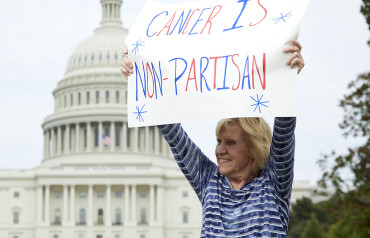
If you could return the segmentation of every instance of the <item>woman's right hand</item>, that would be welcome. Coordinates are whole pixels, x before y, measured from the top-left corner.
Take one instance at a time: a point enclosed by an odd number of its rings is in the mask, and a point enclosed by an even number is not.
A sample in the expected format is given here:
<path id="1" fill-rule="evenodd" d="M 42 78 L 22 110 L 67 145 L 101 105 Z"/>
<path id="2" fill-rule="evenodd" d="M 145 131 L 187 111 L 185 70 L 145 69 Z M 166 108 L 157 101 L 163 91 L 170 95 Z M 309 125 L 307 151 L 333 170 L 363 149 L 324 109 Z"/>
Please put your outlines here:
<path id="1" fill-rule="evenodd" d="M 127 77 L 133 73 L 133 67 L 132 63 L 128 57 L 128 51 L 126 48 L 125 54 L 124 52 L 125 56 L 123 59 L 121 66 L 121 70 L 122 74 L 126 77 L 127 80 L 129 78 Z"/>

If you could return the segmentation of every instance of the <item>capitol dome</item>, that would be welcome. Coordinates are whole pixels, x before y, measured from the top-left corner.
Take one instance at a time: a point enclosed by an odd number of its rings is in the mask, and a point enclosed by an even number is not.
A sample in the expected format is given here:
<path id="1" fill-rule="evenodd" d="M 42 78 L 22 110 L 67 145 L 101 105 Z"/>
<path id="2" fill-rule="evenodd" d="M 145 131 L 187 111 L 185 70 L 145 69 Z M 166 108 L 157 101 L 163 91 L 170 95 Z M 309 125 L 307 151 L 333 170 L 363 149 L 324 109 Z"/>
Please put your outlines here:
<path id="1" fill-rule="evenodd" d="M 127 121 L 127 82 L 120 71 L 120 67 L 126 47 L 125 40 L 128 34 L 128 30 L 122 27 L 122 23 L 120 19 L 120 11 L 122 0 L 101 0 L 102 8 L 102 18 L 100 27 L 95 30 L 93 36 L 84 41 L 77 47 L 68 60 L 64 77 L 58 83 L 57 87 L 53 92 L 55 103 L 54 113 L 47 117 L 42 125 L 44 132 L 44 157 L 43 164 L 49 166 L 58 166 L 71 163 L 102 163 L 102 157 L 106 158 L 103 163 L 124 163 L 135 158 L 135 163 L 152 164 L 159 163 L 161 167 L 174 166 L 167 143 L 163 139 L 156 127 L 136 128 L 128 128 Z M 151 158 L 147 155 L 157 155 L 156 159 Z"/>

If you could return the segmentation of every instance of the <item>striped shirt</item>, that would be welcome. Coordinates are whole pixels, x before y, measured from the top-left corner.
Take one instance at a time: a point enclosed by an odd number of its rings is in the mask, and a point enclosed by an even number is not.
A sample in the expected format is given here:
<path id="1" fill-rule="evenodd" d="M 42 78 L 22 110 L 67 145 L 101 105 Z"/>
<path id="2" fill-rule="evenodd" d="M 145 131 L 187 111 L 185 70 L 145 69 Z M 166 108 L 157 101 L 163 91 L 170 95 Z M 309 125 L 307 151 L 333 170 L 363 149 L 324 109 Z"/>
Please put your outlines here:
<path id="1" fill-rule="evenodd" d="M 180 124 L 163 125 L 158 127 L 170 146 L 178 165 L 195 191 L 202 205 L 202 224 L 201 237 L 213 238 L 220 237 L 287 237 L 289 204 L 293 179 L 294 149 L 295 142 L 294 133 L 296 118 L 275 118 L 273 136 L 268 163 L 260 176 L 245 185 L 239 190 L 233 189 L 230 182 L 224 175 L 220 174 L 218 166 L 205 156 L 197 146 L 190 139 Z"/>

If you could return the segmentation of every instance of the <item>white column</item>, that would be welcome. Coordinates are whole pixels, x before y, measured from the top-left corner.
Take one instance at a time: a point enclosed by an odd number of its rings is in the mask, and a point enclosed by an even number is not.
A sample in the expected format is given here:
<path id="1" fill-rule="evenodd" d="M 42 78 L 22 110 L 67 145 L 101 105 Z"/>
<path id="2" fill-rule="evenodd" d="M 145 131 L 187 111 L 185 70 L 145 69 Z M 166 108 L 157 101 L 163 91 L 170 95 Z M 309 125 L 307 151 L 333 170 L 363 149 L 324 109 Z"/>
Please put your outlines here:
<path id="1" fill-rule="evenodd" d="M 50 130 L 49 128 L 46 132 L 46 140 L 47 138 L 46 145 L 46 157 L 44 158 L 49 158 L 51 153 L 50 152 Z"/>
<path id="2" fill-rule="evenodd" d="M 149 224 L 152 225 L 153 225 L 154 221 L 155 208 L 154 205 L 154 185 L 150 185 L 150 209 L 149 207 L 150 217 Z"/>
<path id="3" fill-rule="evenodd" d="M 155 145 L 154 144 L 155 151 L 154 149 L 155 154 L 159 154 L 159 150 L 160 142 L 159 144 L 160 140 L 160 136 L 159 133 L 158 128 L 154 127 L 154 131 Z"/>
<path id="4" fill-rule="evenodd" d="M 129 196 L 129 185 L 125 185 L 124 194 L 124 224 L 125 226 L 128 222 L 129 224 L 129 203 L 130 205 Z"/>
<path id="5" fill-rule="evenodd" d="M 44 148 L 44 153 L 43 154 L 44 158 L 47 158 L 47 131 L 44 131 L 44 146 L 43 150 Z"/>
<path id="6" fill-rule="evenodd" d="M 132 207 L 131 214 L 131 222 L 135 225 L 137 224 L 136 215 L 136 185 L 132 185 L 131 190 L 131 200 L 132 204 L 131 209 Z"/>
<path id="7" fill-rule="evenodd" d="M 163 187 L 161 185 L 157 185 L 157 207 L 157 223 L 162 224 L 163 224 L 163 219 L 162 215 L 164 211 L 163 210 L 163 201 L 164 203 L 163 194 Z"/>
<path id="8" fill-rule="evenodd" d="M 57 131 L 57 154 L 60 155 L 61 153 L 62 142 L 62 138 L 61 133 L 62 135 L 62 130 L 61 126 L 58 126 Z"/>
<path id="9" fill-rule="evenodd" d="M 128 131 L 127 124 L 125 121 L 122 126 L 122 134 L 121 132 L 122 137 L 121 141 L 122 145 L 122 149 L 123 151 L 127 151 L 127 135 Z"/>
<path id="10" fill-rule="evenodd" d="M 86 135 L 87 134 L 86 138 L 87 144 L 87 152 L 91 152 L 91 122 L 87 122 L 87 131 Z"/>
<path id="11" fill-rule="evenodd" d="M 134 132 L 133 139 L 133 144 L 132 142 L 133 150 L 134 152 L 138 152 L 138 130 L 139 132 L 138 127 L 135 127 L 133 131 Z"/>
<path id="12" fill-rule="evenodd" d="M 74 209 L 75 199 L 75 185 L 71 185 L 70 188 L 70 211 L 69 216 L 70 216 L 69 220 L 72 226 L 73 225 L 74 227 L 75 223 L 75 219 L 74 221 L 75 213 Z"/>
<path id="13" fill-rule="evenodd" d="M 105 226 L 110 226 L 112 225 L 111 220 L 111 185 L 107 185 L 106 188 L 106 211 Z"/>
<path id="14" fill-rule="evenodd" d="M 111 139 L 111 143 L 110 147 L 111 151 L 114 151 L 116 142 L 115 129 L 115 122 L 113 121 L 111 122 L 110 133 Z"/>
<path id="15" fill-rule="evenodd" d="M 145 151 L 146 153 L 150 153 L 150 139 L 149 126 L 145 127 L 145 134 L 144 132 L 145 136 Z"/>
<path id="16" fill-rule="evenodd" d="M 56 140 L 55 129 L 53 128 L 51 128 L 51 138 L 52 136 L 51 141 L 52 139 L 51 143 L 52 145 L 51 156 L 54 156 L 56 153 Z"/>
<path id="17" fill-rule="evenodd" d="M 63 185 L 63 205 L 62 224 L 65 226 L 68 220 L 68 187 L 67 185 Z"/>
<path id="18" fill-rule="evenodd" d="M 87 212 L 88 220 L 88 224 L 86 225 L 91 226 L 93 225 L 93 185 L 88 185 L 88 214 Z"/>
<path id="19" fill-rule="evenodd" d="M 37 188 L 37 209 L 36 207 L 37 211 L 37 224 L 41 224 L 42 223 L 42 219 L 43 203 L 43 188 L 40 184 Z"/>
<path id="20" fill-rule="evenodd" d="M 103 152 L 102 134 L 103 136 L 103 122 L 99 122 L 98 127 L 98 145 L 100 153 L 102 150 Z"/>
<path id="21" fill-rule="evenodd" d="M 78 123 L 76 123 L 75 132 L 75 149 L 76 147 L 75 151 L 76 153 L 79 152 L 80 148 L 80 124 Z"/>
<path id="22" fill-rule="evenodd" d="M 50 201 L 50 187 L 51 186 L 47 185 L 45 187 L 45 197 L 44 212 L 45 212 L 44 215 L 44 223 L 48 225 L 49 225 L 50 221 L 49 220 L 50 215 L 49 211 Z"/>
<path id="23" fill-rule="evenodd" d="M 64 151 L 65 153 L 69 153 L 70 147 L 70 126 L 68 123 L 66 126 L 65 136 L 65 140 Z"/>

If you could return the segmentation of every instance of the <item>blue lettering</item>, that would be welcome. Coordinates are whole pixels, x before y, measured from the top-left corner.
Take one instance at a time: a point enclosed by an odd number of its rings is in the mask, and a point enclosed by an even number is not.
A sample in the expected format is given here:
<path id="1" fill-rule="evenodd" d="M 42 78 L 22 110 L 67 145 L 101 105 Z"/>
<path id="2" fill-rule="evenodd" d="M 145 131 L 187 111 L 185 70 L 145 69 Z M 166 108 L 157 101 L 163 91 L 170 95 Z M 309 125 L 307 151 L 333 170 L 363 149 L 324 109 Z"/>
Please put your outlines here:
<path id="1" fill-rule="evenodd" d="M 207 83 L 206 79 L 203 74 L 208 67 L 209 63 L 209 59 L 206 57 L 202 57 L 200 60 L 200 89 L 202 94 L 202 90 L 203 80 L 204 78 L 205 84 L 206 86 L 208 91 L 211 91 Z M 207 60 L 207 64 L 203 70 L 203 66 L 202 62 L 204 58 L 205 59 Z"/>
<path id="2" fill-rule="evenodd" d="M 225 65 L 224 79 L 223 83 L 223 87 L 221 88 L 217 88 L 217 90 L 222 90 L 229 89 L 229 87 L 226 87 L 226 81 L 227 69 L 229 56 L 230 57 L 233 55 L 226 55 L 228 56 L 224 56 L 221 58 L 226 58 Z"/>
<path id="3" fill-rule="evenodd" d="M 170 34 L 171 36 L 177 26 L 179 24 L 179 29 L 178 35 L 179 33 L 180 35 L 182 31 L 185 26 L 185 24 L 187 21 L 189 17 L 192 10 L 190 9 L 188 14 L 185 20 L 184 19 L 184 12 L 186 11 L 183 11 L 176 24 L 172 30 Z M 180 24 L 179 23 L 180 22 L 180 18 L 181 19 L 181 23 Z"/>
<path id="4" fill-rule="evenodd" d="M 136 101 L 138 101 L 138 76 L 140 77 L 140 81 L 142 86 L 144 96 L 146 99 L 146 80 L 145 67 L 143 62 L 142 61 L 144 75 L 143 80 L 144 78 L 144 85 L 143 83 L 142 76 L 141 78 L 140 69 L 139 71 L 138 66 L 136 62 L 135 61 L 135 66 L 136 82 Z"/>
<path id="5" fill-rule="evenodd" d="M 198 34 L 198 32 L 194 33 L 192 33 L 193 29 L 196 27 L 197 23 L 204 20 L 205 19 L 200 19 L 204 11 L 207 10 L 212 9 L 210 8 L 204 8 L 200 14 L 198 19 L 191 30 L 190 31 L 188 35 L 193 35 Z"/>
<path id="6" fill-rule="evenodd" d="M 159 16 L 164 13 L 165 13 L 167 17 L 168 15 L 168 11 L 165 11 L 155 16 L 152 20 L 148 26 L 147 31 L 147 35 L 148 37 L 152 37 L 157 34 L 157 32 L 153 33 L 155 34 L 149 35 L 149 28 L 155 19 Z"/>
<path id="7" fill-rule="evenodd" d="M 187 61 L 185 59 L 181 58 L 173 58 L 175 59 L 171 59 L 169 62 L 175 61 L 175 89 L 176 95 L 178 95 L 177 90 L 177 81 L 179 81 L 179 80 L 184 74 L 187 68 Z M 178 76 L 177 75 L 177 60 L 181 60 L 185 63 L 185 67 L 182 73 Z"/>
<path id="8" fill-rule="evenodd" d="M 151 64 L 153 73 L 154 81 L 156 82 L 155 80 L 157 79 L 161 95 L 163 98 L 163 81 L 161 69 L 161 64 L 159 60 L 159 67 L 160 77 L 158 77 L 158 75 L 154 66 L 152 62 Z M 156 84 L 157 85 L 155 82 L 155 92 L 156 100 L 157 98 L 157 88 Z"/>
<path id="9" fill-rule="evenodd" d="M 238 4 L 239 3 L 243 2 L 243 6 L 241 11 L 239 15 L 231 28 L 226 29 L 222 30 L 225 32 L 226 31 L 232 30 L 243 27 L 244 26 L 236 26 L 241 16 L 244 11 L 248 1 L 252 1 L 250 0 L 238 0 Z"/>
<path id="10" fill-rule="evenodd" d="M 251 88 L 250 84 L 249 69 L 249 56 L 247 56 L 244 69 L 242 84 L 242 91 L 244 88 L 244 82 L 245 78 L 248 78 L 248 86 L 250 90 Z M 245 74 L 247 70 L 247 75 L 245 75 Z"/>

